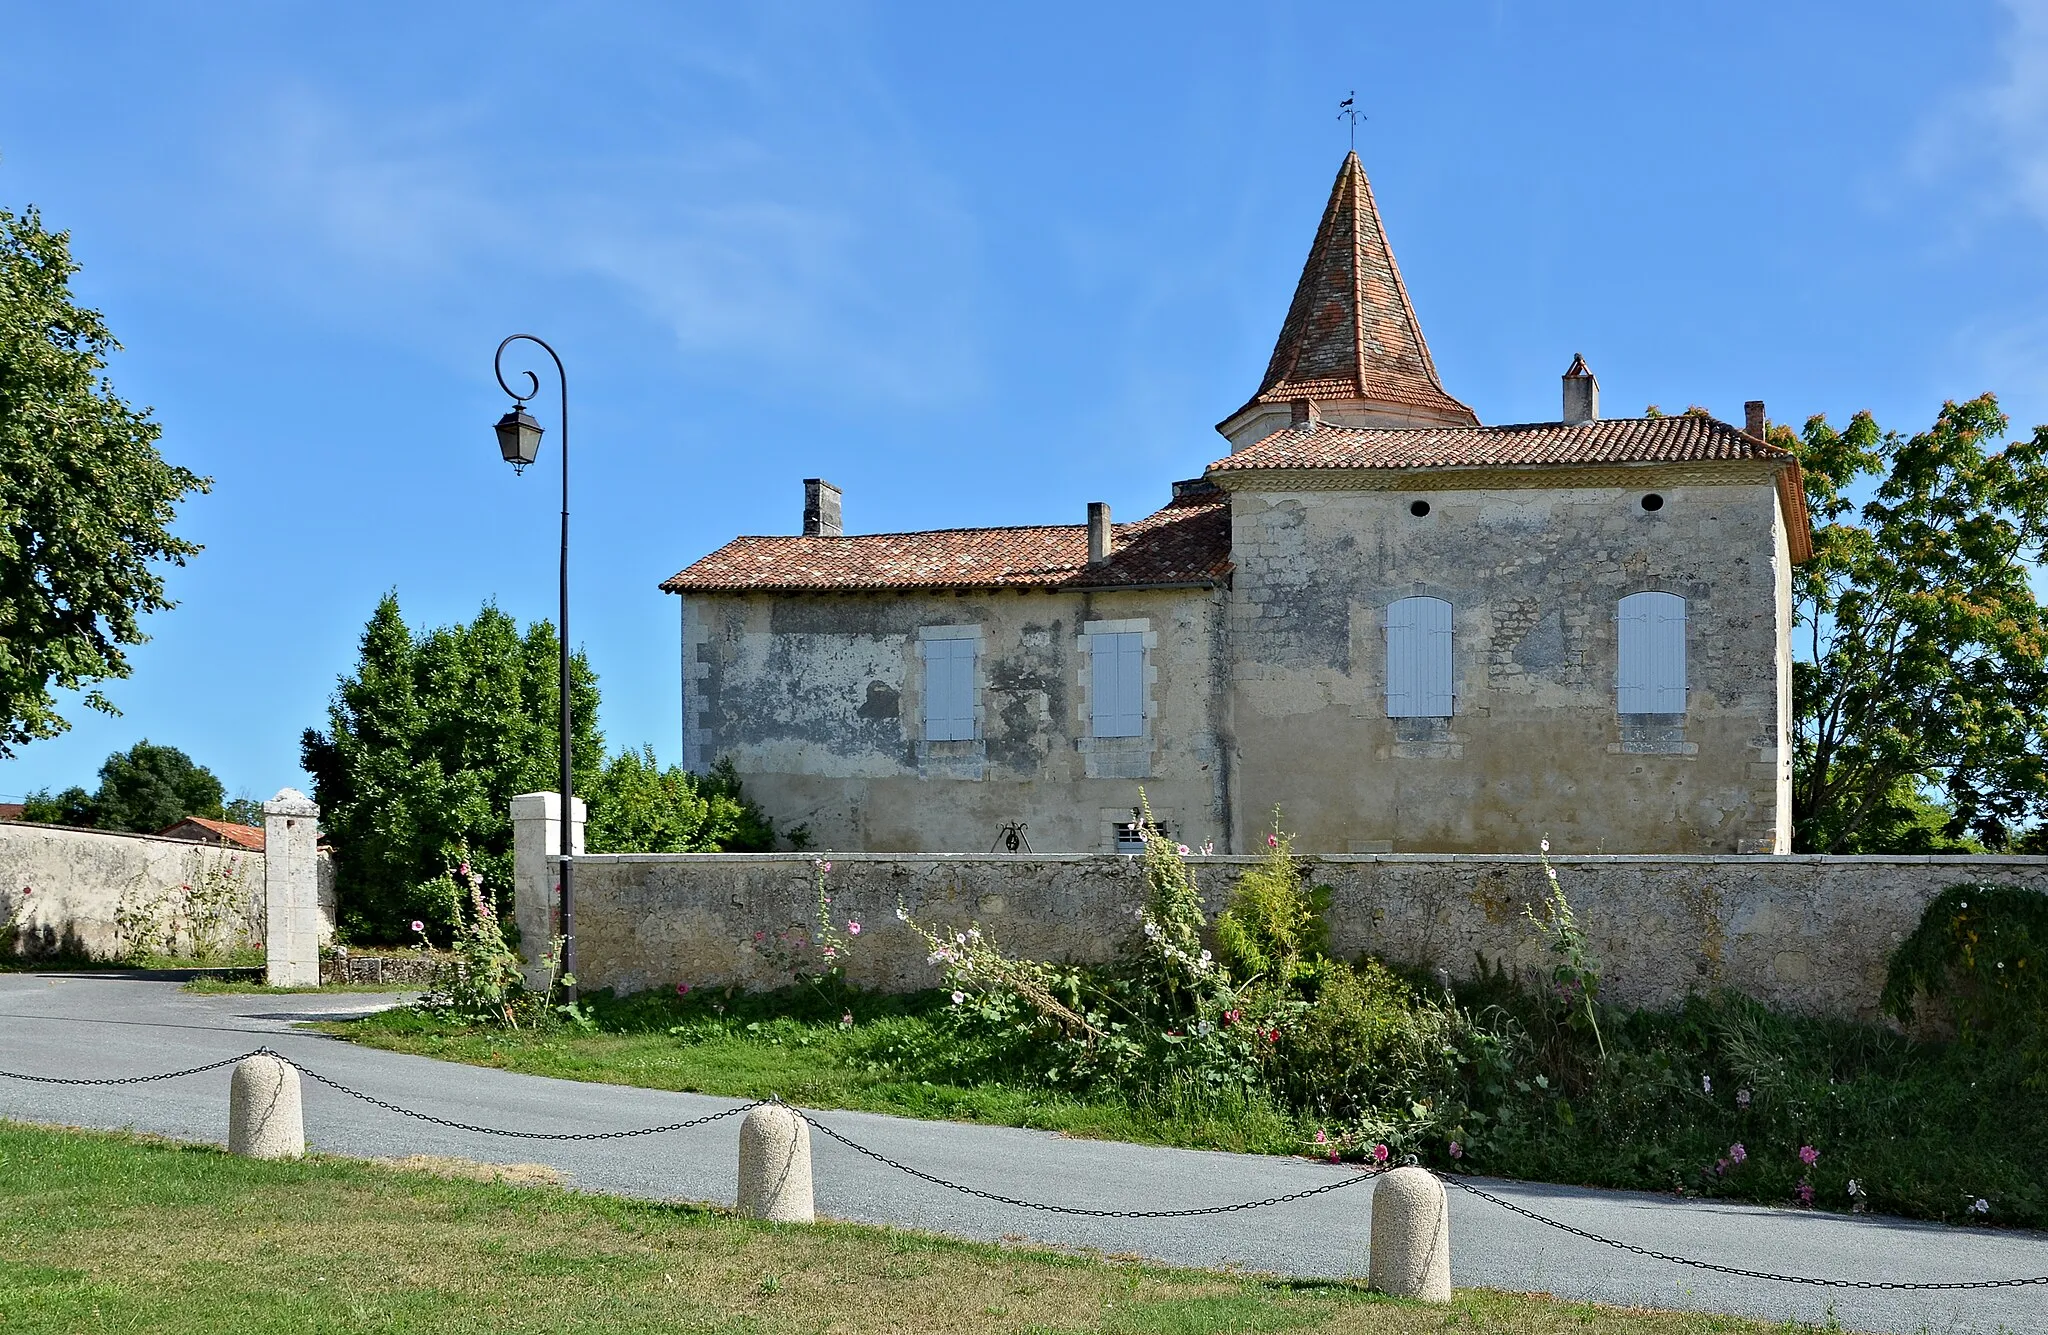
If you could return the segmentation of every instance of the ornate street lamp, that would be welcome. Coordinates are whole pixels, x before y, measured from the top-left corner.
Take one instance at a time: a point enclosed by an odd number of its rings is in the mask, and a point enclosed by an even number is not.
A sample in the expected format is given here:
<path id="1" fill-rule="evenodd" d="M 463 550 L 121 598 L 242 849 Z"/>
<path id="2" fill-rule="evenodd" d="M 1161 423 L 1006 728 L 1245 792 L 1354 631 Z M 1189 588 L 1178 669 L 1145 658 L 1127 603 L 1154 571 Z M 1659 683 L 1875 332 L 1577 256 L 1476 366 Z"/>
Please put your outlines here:
<path id="1" fill-rule="evenodd" d="M 514 401 L 514 406 L 496 423 L 495 431 L 503 458 L 519 472 L 535 460 L 543 431 L 538 421 L 526 412 L 526 402 L 538 391 L 539 379 L 531 370 L 519 372 L 528 385 L 524 392 L 512 390 L 503 372 L 503 355 L 508 346 L 521 340 L 533 343 L 547 353 L 556 366 L 560 387 L 562 494 L 560 561 L 559 674 L 560 724 L 559 817 L 560 931 L 563 941 L 555 980 L 575 978 L 575 946 L 570 832 L 572 821 L 572 724 L 571 659 L 569 635 L 569 530 L 566 372 L 558 355 L 546 342 L 530 334 L 514 334 L 501 342 L 494 357 L 494 372 L 501 387 Z M 565 988 L 571 1003 L 577 998 L 573 980 Z"/>

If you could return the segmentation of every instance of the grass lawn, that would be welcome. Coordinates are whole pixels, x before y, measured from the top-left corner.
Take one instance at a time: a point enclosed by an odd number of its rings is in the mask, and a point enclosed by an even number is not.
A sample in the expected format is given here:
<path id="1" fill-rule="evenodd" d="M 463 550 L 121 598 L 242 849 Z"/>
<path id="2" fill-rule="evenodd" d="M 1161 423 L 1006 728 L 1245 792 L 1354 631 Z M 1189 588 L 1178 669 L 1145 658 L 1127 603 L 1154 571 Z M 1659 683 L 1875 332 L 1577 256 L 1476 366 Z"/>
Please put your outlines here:
<path id="1" fill-rule="evenodd" d="M 602 1028 L 594 1033 L 562 1027 L 538 1032 L 462 1026 L 404 1009 L 314 1027 L 368 1046 L 558 1078 L 747 1098 L 776 1095 L 797 1105 L 1041 1129 L 1088 1137 L 1248 1152 L 1290 1153 L 1302 1150 L 1307 1136 L 1290 1118 L 1263 1101 L 1223 1103 L 1179 1098 L 1169 1089 L 1140 1104 L 1113 1097 L 1083 1097 L 1040 1086 L 996 1083 L 956 1084 L 904 1076 L 903 1054 L 931 1042 L 931 1013 L 948 1003 L 938 993 L 867 998 L 855 1003 L 863 1013 L 852 1027 L 784 1015 L 788 997 L 736 995 L 723 1016 L 695 1004 L 671 1015 L 658 998 L 591 999 Z"/>
<path id="2" fill-rule="evenodd" d="M 976 1244 L 856 1225 L 774 1226 L 739 1220 L 721 1211 L 582 1194 L 526 1181 L 542 1173 L 496 1173 L 450 1160 L 398 1167 L 322 1156 L 287 1164 L 235 1159 L 218 1150 L 117 1134 L 86 1133 L 0 1123 L 0 1331 L 15 1332 L 139 1331 L 223 1335 L 317 1332 L 814 1332 L 1069 1332 L 1486 1332 L 1497 1335 L 1591 1332 L 1619 1335 L 1749 1335 L 1800 1329 L 1716 1316 L 1612 1308 L 1465 1289 L 1447 1309 L 1392 1302 L 1345 1283 L 1293 1283 Z"/>

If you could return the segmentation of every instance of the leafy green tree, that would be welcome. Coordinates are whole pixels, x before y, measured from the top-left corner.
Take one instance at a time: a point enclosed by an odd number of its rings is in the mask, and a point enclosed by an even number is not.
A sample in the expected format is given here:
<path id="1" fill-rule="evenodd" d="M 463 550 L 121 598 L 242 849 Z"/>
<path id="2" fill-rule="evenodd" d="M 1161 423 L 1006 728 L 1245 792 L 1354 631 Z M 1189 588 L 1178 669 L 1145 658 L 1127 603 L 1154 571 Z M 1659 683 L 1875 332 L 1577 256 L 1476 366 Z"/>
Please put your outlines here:
<path id="1" fill-rule="evenodd" d="M 385 595 L 364 630 L 355 672 L 340 679 L 325 731 L 306 730 L 301 761 L 312 776 L 325 830 L 337 851 L 336 890 L 342 928 L 355 939 L 393 941 L 409 938 L 409 922 L 420 918 L 440 938 L 453 930 L 458 912 L 447 889 L 449 869 L 464 859 L 500 894 L 511 882 L 510 798 L 521 792 L 555 790 L 558 782 L 558 642 L 552 624 L 538 621 L 522 632 L 509 616 L 487 604 L 471 623 L 416 633 L 406 626 L 396 595 Z M 582 654 L 572 657 L 573 780 L 580 791 L 590 791 L 603 767 L 603 741 L 597 730 L 598 684 Z"/>
<path id="2" fill-rule="evenodd" d="M 222 819 L 224 789 L 218 778 L 179 748 L 154 744 L 144 739 L 126 751 L 111 754 L 100 768 L 98 791 L 90 794 L 76 785 L 52 797 L 47 790 L 31 795 L 24 807 L 24 819 L 121 831 L 152 833 L 189 816 Z"/>
<path id="3" fill-rule="evenodd" d="M 587 796 L 590 812 L 585 844 L 592 853 L 672 853 L 710 851 L 767 851 L 774 846 L 773 824 L 742 794 L 740 782 L 729 760 L 723 761 L 708 775 L 697 776 L 677 766 L 660 769 L 650 746 L 637 751 L 626 749 L 610 760 Z"/>
<path id="4" fill-rule="evenodd" d="M 2029 579 L 2048 542 L 2048 427 L 2002 445 L 2009 421 L 1989 395 L 1945 405 L 1931 429 L 1908 438 L 1883 430 L 1864 412 L 1839 431 L 1816 415 L 1797 439 L 1782 427 L 1776 437 L 1801 458 L 1814 525 L 1814 558 L 1795 573 L 1796 620 L 1804 661 L 1794 662 L 1795 848 L 1824 852 L 1921 851 L 1974 844 L 1999 852 L 2037 838 L 2048 800 L 2048 631 Z M 1863 478 L 1876 478 L 1875 494 L 1858 507 L 1847 493 Z"/>
<path id="5" fill-rule="evenodd" d="M 160 426 L 119 398 L 102 375 L 109 353 L 119 348 L 99 312 L 76 305 L 69 287 L 74 264 L 67 233 L 47 231 L 34 208 L 20 215 L 0 208 L 0 758 L 27 742 L 56 735 L 70 726 L 58 711 L 54 690 L 83 690 L 87 708 L 117 712 L 93 683 L 130 675 L 124 648 L 144 642 L 139 617 L 171 607 L 156 563 L 180 565 L 200 547 L 168 532 L 177 505 L 188 493 L 208 491 L 210 481 L 165 461 L 156 449 Z"/>

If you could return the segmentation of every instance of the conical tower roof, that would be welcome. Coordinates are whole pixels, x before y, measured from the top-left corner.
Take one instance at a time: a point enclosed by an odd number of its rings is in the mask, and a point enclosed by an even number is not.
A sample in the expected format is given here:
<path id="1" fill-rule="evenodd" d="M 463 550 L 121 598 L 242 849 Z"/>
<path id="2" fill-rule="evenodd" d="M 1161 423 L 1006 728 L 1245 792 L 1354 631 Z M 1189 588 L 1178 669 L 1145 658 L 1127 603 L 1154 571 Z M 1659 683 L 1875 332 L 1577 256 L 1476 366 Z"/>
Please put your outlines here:
<path id="1" fill-rule="evenodd" d="M 1443 389 L 1385 233 L 1367 177 L 1355 152 L 1348 154 L 1339 171 L 1260 389 L 1232 421 L 1253 407 L 1309 399 L 1327 403 L 1349 400 L 1389 424 L 1477 426 L 1475 413 Z"/>

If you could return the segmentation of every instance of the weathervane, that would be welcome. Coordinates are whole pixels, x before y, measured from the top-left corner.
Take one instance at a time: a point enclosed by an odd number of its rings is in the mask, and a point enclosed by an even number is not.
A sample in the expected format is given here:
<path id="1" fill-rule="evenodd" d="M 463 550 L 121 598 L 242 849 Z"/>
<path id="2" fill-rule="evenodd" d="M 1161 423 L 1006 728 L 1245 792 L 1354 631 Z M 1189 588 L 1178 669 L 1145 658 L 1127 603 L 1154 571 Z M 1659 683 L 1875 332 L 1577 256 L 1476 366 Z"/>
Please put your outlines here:
<path id="1" fill-rule="evenodd" d="M 1350 147 L 1355 153 L 1356 137 L 1356 125 L 1362 114 L 1355 105 L 1356 94 L 1355 90 L 1351 90 L 1348 96 L 1339 103 L 1338 119 L 1347 119 L 1350 123 Z"/>

